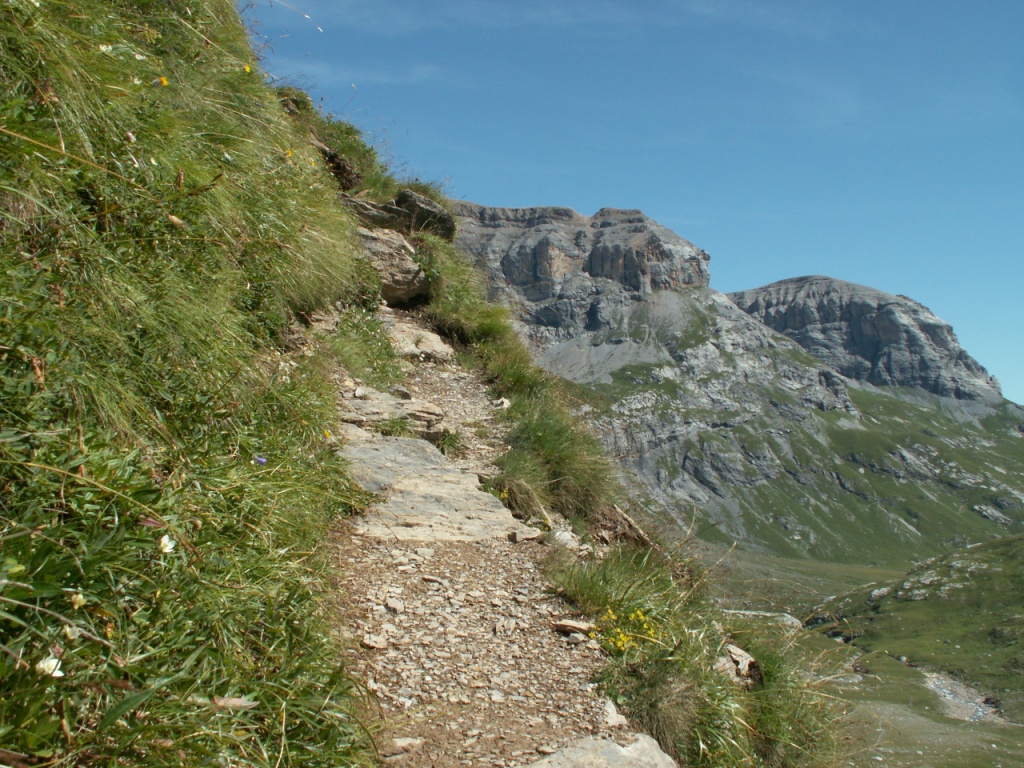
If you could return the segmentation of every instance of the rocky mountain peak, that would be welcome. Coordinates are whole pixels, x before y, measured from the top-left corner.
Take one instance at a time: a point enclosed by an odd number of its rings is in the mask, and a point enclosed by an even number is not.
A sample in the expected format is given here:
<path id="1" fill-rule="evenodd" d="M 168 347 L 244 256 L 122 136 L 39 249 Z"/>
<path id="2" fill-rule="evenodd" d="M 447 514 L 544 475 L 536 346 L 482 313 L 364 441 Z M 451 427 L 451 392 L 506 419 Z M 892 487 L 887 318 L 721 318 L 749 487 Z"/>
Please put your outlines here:
<path id="1" fill-rule="evenodd" d="M 965 400 L 1002 400 L 999 382 L 961 347 L 951 327 L 919 302 L 864 286 L 823 276 L 809 276 L 784 280 L 763 287 L 730 294 L 730 298 L 743 310 L 772 329 L 784 334 L 845 376 L 877 385 L 917 387 L 939 395 Z"/>
<path id="2" fill-rule="evenodd" d="M 654 291 L 709 284 L 708 255 L 681 237 L 650 219 L 638 210 L 603 208 L 590 218 L 567 208 L 553 207 L 523 208 L 494 208 L 459 201 L 453 211 L 461 220 L 459 239 L 464 243 L 473 243 L 470 251 L 477 255 L 496 283 L 507 283 L 522 292 L 532 302 L 558 297 L 566 282 L 578 277 L 590 282 L 588 286 L 574 285 L 572 293 L 598 294 L 600 281 L 611 281 L 636 294 L 647 295 Z"/>

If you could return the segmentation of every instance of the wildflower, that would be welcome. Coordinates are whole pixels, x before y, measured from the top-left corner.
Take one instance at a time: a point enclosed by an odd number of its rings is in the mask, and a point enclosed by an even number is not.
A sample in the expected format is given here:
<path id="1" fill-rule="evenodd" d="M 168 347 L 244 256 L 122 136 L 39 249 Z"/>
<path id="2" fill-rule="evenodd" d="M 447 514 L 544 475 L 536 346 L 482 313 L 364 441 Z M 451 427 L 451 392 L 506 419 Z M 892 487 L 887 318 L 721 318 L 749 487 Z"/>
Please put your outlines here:
<path id="1" fill-rule="evenodd" d="M 63 677 L 64 673 L 60 670 L 61 662 L 58 658 L 51 656 L 41 660 L 34 666 L 37 673 L 44 676 L 57 677 Z"/>
<path id="2" fill-rule="evenodd" d="M 333 437 L 332 436 L 330 431 L 325 429 L 323 432 L 325 439 L 329 440 Z"/>
<path id="3" fill-rule="evenodd" d="M 171 553 L 174 549 L 177 543 L 170 536 L 165 534 L 165 535 L 161 537 L 159 544 L 161 552 L 166 553 Z"/>
<path id="4" fill-rule="evenodd" d="M 151 82 L 154 87 L 166 87 L 170 84 L 168 78 L 164 76 L 161 76 Z"/>
<path id="5" fill-rule="evenodd" d="M 285 153 L 286 157 L 292 157 L 293 155 L 293 153 L 291 149 L 287 149 Z"/>
<path id="6" fill-rule="evenodd" d="M 252 71 L 251 67 L 249 65 L 245 65 L 244 68 L 243 68 L 246 73 L 251 73 Z"/>
<path id="7" fill-rule="evenodd" d="M 108 44 L 99 44 L 99 51 L 103 53 L 108 53 L 112 51 L 112 46 Z"/>
<path id="8" fill-rule="evenodd" d="M 79 609 L 86 605 L 87 601 L 83 595 L 80 591 L 73 594 L 70 599 L 72 605 L 75 610 Z"/>
<path id="9" fill-rule="evenodd" d="M 255 458 L 255 463 L 261 466 L 266 464 L 267 463 L 267 459 L 265 457 L 257 456 Z"/>
<path id="10" fill-rule="evenodd" d="M 135 52 L 134 57 L 136 60 L 141 61 L 146 60 L 146 56 L 140 53 L 136 53 Z"/>
<path id="11" fill-rule="evenodd" d="M 82 635 L 82 631 L 79 627 L 70 625 L 65 625 L 63 631 L 68 640 L 76 640 Z"/>

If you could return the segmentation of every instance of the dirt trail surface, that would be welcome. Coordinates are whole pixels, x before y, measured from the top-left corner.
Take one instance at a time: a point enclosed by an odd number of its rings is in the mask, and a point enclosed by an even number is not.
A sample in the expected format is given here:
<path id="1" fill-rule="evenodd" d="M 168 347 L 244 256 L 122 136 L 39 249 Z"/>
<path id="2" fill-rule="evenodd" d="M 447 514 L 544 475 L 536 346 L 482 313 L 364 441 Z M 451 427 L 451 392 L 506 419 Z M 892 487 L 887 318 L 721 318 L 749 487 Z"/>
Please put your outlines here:
<path id="1" fill-rule="evenodd" d="M 350 671 L 373 693 L 386 727 L 378 739 L 384 763 L 419 768 L 450 766 L 528 766 L 546 758 L 544 765 L 674 765 L 659 758 L 634 760 L 632 750 L 619 762 L 587 757 L 587 749 L 619 754 L 614 739 L 635 749 L 646 748 L 592 682 L 605 661 L 597 643 L 581 636 L 569 637 L 554 631 L 552 619 L 574 616 L 573 609 L 551 593 L 539 563 L 549 547 L 479 487 L 478 474 L 495 474 L 494 462 L 507 429 L 480 376 L 450 363 L 420 360 L 399 396 L 432 403 L 445 412 L 443 427 L 462 436 L 462 457 L 449 461 L 425 441 L 381 436 L 348 423 L 340 429 L 341 451 L 351 461 L 354 476 L 383 498 L 369 513 L 338 533 L 334 542 L 343 597 L 342 622 L 353 631 Z M 343 382 L 345 400 L 374 397 L 354 382 Z"/>

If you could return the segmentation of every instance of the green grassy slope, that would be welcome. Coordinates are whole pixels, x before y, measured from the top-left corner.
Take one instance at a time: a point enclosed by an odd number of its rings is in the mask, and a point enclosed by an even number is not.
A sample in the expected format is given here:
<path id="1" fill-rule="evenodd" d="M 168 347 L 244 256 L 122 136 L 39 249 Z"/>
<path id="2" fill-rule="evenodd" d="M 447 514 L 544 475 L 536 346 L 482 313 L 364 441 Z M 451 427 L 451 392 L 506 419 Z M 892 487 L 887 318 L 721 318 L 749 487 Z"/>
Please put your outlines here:
<path id="1" fill-rule="evenodd" d="M 830 632 L 841 632 L 859 648 L 905 658 L 909 664 L 940 670 L 983 690 L 1013 721 L 1024 722 L 1024 565 L 1024 536 L 1019 535 L 957 551 L 919 564 L 899 580 L 875 583 L 839 597 L 819 609 L 819 619 Z"/>
<path id="2" fill-rule="evenodd" d="M 335 300 L 374 305 L 375 281 L 348 246 L 352 222 L 333 202 L 337 191 L 302 131 L 289 122 L 274 92 L 263 85 L 235 7 L 229 2 L 41 2 L 14 0 L 0 6 L 0 712 L 0 745 L 6 762 L 50 761 L 55 764 L 126 764 L 334 765 L 361 760 L 365 736 L 350 712 L 347 680 L 316 597 L 323 564 L 315 551 L 331 518 L 359 504 L 324 434 L 336 413 L 323 354 L 291 360 L 275 346 L 288 318 Z"/>
<path id="3" fill-rule="evenodd" d="M 659 468 L 666 484 L 676 482 L 685 463 L 704 462 L 714 470 L 715 462 L 727 460 L 734 480 L 724 488 L 736 522 L 720 526 L 704 525 L 700 534 L 710 542 L 727 545 L 735 541 L 755 553 L 791 559 L 887 568 L 906 568 L 910 563 L 961 546 L 1014 534 L 1024 521 L 1024 435 L 1020 431 L 1020 408 L 1009 403 L 987 409 L 983 418 L 965 418 L 948 410 L 956 405 L 934 397 L 851 388 L 850 395 L 860 412 L 859 419 L 842 412 L 806 411 L 802 420 L 781 420 L 770 412 L 729 422 L 729 414 L 717 415 L 718 425 L 678 444 L 660 459 Z M 672 394 L 657 395 L 670 423 L 704 420 L 706 416 L 671 409 Z"/>

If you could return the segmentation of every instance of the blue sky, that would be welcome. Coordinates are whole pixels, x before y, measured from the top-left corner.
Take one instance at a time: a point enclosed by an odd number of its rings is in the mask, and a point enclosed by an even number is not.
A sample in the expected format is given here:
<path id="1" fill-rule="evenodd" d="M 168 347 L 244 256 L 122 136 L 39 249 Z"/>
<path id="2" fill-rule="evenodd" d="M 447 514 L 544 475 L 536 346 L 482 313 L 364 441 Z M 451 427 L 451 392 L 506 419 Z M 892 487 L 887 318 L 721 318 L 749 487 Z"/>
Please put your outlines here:
<path id="1" fill-rule="evenodd" d="M 602 207 L 638 208 L 711 254 L 712 286 L 724 291 L 755 287 L 788 277 L 824 274 L 912 297 L 952 324 L 965 348 L 1001 380 L 1006 397 L 1024 403 L 1024 21 L 1024 1 L 907 0 L 834 2 L 791 0 L 500 0 L 256 0 L 244 14 L 265 45 L 263 66 L 272 76 L 310 91 L 328 111 L 359 126 L 399 173 L 445 183 L 449 196 L 493 206 L 564 205 L 589 215 Z"/>

